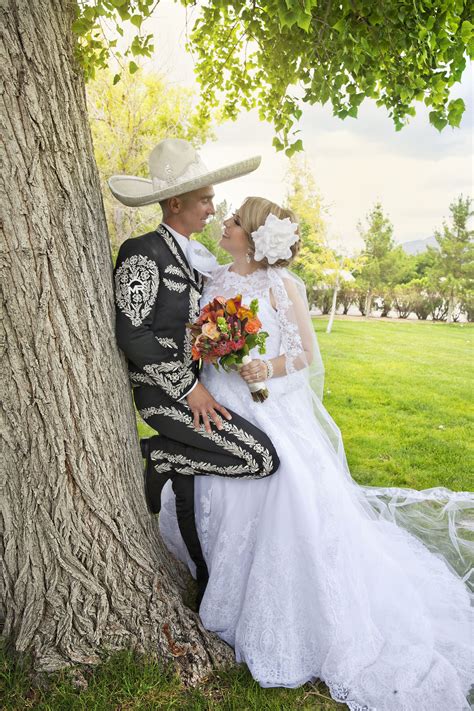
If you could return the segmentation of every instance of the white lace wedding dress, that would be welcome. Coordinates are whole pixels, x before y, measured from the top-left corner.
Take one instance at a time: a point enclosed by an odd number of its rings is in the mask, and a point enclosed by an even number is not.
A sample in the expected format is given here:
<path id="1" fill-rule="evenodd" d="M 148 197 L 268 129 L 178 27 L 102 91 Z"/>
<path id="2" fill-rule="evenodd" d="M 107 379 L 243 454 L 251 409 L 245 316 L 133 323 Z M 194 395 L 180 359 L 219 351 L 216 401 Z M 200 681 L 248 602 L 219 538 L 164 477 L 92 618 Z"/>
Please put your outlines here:
<path id="1" fill-rule="evenodd" d="M 218 295 L 228 298 L 242 292 L 244 304 L 258 297 L 263 328 L 269 332 L 266 358 L 287 354 L 287 376 L 268 381 L 270 396 L 265 403 L 254 403 L 241 376 L 205 367 L 201 380 L 217 400 L 252 421 L 270 436 L 280 456 L 281 466 L 271 478 L 253 481 L 210 476 L 196 477 L 196 519 L 211 577 L 200 610 L 202 623 L 234 647 L 237 660 L 247 664 L 254 678 L 263 686 L 296 687 L 319 677 L 327 684 L 334 699 L 346 703 L 352 711 L 463 711 L 470 708 L 467 697 L 473 678 L 473 621 L 466 575 L 472 560 L 472 547 L 462 534 L 474 496 L 435 489 L 424 492 L 358 487 L 349 475 L 337 429 L 308 383 L 308 369 L 298 365 L 302 334 L 287 289 L 293 277 L 283 270 L 267 269 L 244 278 L 221 266 L 204 289 L 202 305 Z M 168 547 L 194 570 L 177 528 L 172 487 L 166 485 L 159 525 Z M 278 310 L 270 305 L 270 288 Z"/>

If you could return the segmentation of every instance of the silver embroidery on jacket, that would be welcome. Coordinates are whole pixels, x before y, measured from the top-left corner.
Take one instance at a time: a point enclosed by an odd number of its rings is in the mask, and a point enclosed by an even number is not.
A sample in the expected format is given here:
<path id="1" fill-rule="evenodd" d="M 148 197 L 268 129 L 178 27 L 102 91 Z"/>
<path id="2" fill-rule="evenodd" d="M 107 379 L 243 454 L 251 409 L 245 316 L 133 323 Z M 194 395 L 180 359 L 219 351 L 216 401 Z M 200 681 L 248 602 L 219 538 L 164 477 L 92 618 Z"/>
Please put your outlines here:
<path id="1" fill-rule="evenodd" d="M 179 347 L 178 346 L 174 340 L 174 339 L 167 337 L 160 337 L 156 336 L 156 340 L 159 342 L 162 347 L 167 348 L 176 349 Z"/>
<path id="2" fill-rule="evenodd" d="M 165 285 L 170 291 L 174 291 L 180 293 L 184 292 L 186 289 L 188 285 L 186 282 L 177 282 L 173 280 L 164 277 L 163 281 Z"/>
<path id="3" fill-rule="evenodd" d="M 129 318 L 134 326 L 139 326 L 151 311 L 155 301 L 159 285 L 159 273 L 157 265 L 150 259 L 143 255 L 132 255 L 122 262 L 115 275 L 115 297 L 118 308 Z"/>
<path id="4" fill-rule="evenodd" d="M 159 283 L 159 273 L 156 264 L 145 257 L 138 255 L 127 259 L 116 272 L 117 294 L 120 290 L 120 303 L 117 295 L 117 305 L 131 318 L 134 325 L 139 325 L 152 309 L 157 294 Z M 130 376 L 133 385 L 147 384 L 161 387 L 172 399 L 179 399 L 192 385 L 195 379 L 192 357 L 191 334 L 183 325 L 184 331 L 182 360 L 142 366 L 143 373 L 134 373 Z M 199 315 L 199 301 L 203 280 L 201 273 L 196 275 L 181 255 L 173 237 L 160 225 L 157 229 L 179 265 L 167 265 L 163 272 L 178 277 L 185 278 L 190 277 L 188 321 L 193 322 Z M 156 280 L 151 280 L 152 288 L 148 291 L 143 289 L 140 283 L 127 283 L 127 272 L 133 271 L 133 276 L 142 272 L 145 266 L 156 275 Z M 177 282 L 172 279 L 164 279 L 165 286 L 173 291 L 183 292 L 189 284 Z M 155 336 L 162 347 L 180 349 L 172 338 Z M 140 301 L 142 293 L 148 294 L 145 301 Z M 131 304 L 138 304 L 133 310 Z M 132 290 L 134 295 L 132 301 Z"/>
<path id="5" fill-rule="evenodd" d="M 144 365 L 143 370 L 152 377 L 156 385 L 160 386 L 168 395 L 174 399 L 178 399 L 182 396 L 184 391 L 192 384 L 195 377 L 192 370 L 185 368 L 182 361 L 174 361 L 155 364 Z"/>
<path id="6" fill-rule="evenodd" d="M 133 372 L 129 372 L 130 381 L 132 385 L 137 385 L 137 386 L 145 384 L 155 386 L 156 384 L 154 380 L 149 376 L 143 373 Z"/>
<path id="7" fill-rule="evenodd" d="M 165 274 L 169 274 L 183 278 L 186 276 L 180 268 L 175 266 L 176 265 L 169 265 L 164 269 Z"/>

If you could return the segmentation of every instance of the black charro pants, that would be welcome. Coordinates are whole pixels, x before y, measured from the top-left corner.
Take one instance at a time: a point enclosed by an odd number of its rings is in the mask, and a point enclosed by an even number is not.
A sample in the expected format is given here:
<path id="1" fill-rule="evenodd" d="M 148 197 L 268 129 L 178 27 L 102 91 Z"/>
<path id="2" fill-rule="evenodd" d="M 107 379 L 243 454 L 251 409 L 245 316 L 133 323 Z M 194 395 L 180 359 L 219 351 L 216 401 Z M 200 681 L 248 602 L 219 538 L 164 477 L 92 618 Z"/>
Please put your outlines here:
<path id="1" fill-rule="evenodd" d="M 211 421 L 212 432 L 208 434 L 202 426 L 200 432 L 194 428 L 192 413 L 186 402 L 173 400 L 166 395 L 161 388 L 146 385 L 134 388 L 135 403 L 143 420 L 160 434 L 150 439 L 151 456 L 156 471 L 171 478 L 175 495 L 178 524 L 191 558 L 196 564 L 198 582 L 207 578 L 207 571 L 195 525 L 194 502 L 194 475 L 216 475 L 239 478 L 258 479 L 274 474 L 279 465 L 279 458 L 273 445 L 266 434 L 237 414 L 229 410 L 233 418 L 229 421 L 221 417 L 223 429 L 219 430 Z"/>

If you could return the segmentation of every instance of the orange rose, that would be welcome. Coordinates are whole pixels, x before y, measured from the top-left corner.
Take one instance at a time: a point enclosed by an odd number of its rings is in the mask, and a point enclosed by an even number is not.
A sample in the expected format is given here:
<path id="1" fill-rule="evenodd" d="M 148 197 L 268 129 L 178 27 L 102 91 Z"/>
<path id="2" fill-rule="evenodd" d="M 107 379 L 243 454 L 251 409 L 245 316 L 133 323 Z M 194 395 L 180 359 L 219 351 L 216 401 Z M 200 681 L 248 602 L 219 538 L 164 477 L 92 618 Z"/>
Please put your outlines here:
<path id="1" fill-rule="evenodd" d="M 257 317 L 255 317 L 251 319 L 245 324 L 245 331 L 250 334 L 254 334 L 258 332 L 262 325 L 260 321 Z"/>

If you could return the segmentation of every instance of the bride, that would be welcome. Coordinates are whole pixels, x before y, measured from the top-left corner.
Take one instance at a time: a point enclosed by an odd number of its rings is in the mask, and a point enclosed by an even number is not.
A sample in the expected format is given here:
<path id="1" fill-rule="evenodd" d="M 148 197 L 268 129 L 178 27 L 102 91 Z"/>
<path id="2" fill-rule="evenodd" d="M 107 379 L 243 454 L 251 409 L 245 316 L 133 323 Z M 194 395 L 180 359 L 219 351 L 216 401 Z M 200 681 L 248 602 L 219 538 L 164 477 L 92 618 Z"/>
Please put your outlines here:
<path id="1" fill-rule="evenodd" d="M 230 298 L 240 293 L 245 304 L 257 297 L 263 329 L 269 333 L 264 361 L 258 355 L 238 372 L 225 373 L 206 365 L 201 380 L 217 400 L 253 422 L 269 435 L 279 454 L 281 465 L 274 477 L 253 481 L 196 476 L 195 497 L 197 526 L 211 577 L 199 610 L 202 623 L 234 648 L 237 661 L 246 663 L 254 678 L 264 687 L 296 687 L 319 677 L 326 683 L 333 698 L 355 711 L 463 711 L 469 708 L 467 697 L 474 676 L 472 651 L 473 631 L 467 580 L 473 547 L 462 535 L 466 510 L 474 505 L 474 496 L 437 489 L 422 491 L 360 487 L 350 477 L 339 430 L 321 403 L 323 369 L 302 282 L 287 269 L 300 244 L 293 214 L 262 198 L 250 198 L 227 220 L 220 244 L 233 258 L 233 264 L 219 267 L 207 282 L 202 298 L 202 305 L 219 296 Z M 164 489 L 160 528 L 167 546 L 195 572 L 179 533 L 171 486 Z M 248 386 L 264 379 L 270 395 L 265 402 L 254 402 Z"/>

